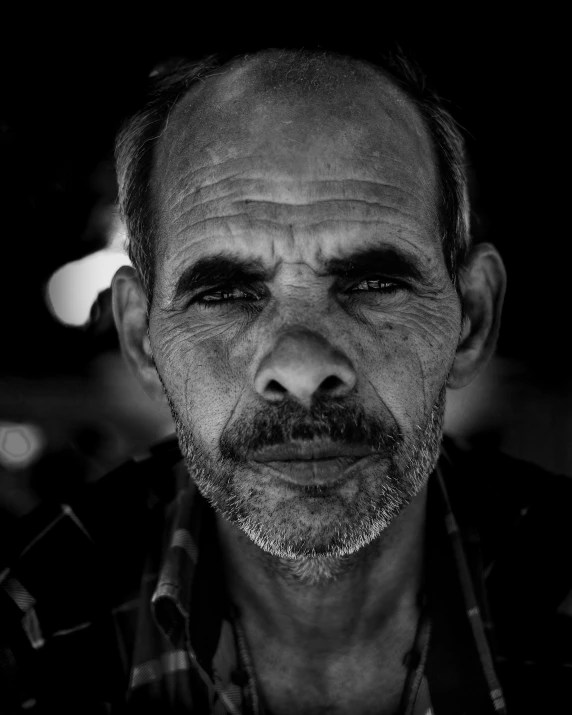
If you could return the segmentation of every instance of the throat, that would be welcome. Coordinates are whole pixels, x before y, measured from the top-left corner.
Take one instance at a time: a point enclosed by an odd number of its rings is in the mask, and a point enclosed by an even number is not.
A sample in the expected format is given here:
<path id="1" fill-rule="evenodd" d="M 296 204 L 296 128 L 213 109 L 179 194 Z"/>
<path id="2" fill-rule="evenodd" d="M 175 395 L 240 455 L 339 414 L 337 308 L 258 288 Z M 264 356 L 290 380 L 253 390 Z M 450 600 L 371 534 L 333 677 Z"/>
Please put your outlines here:
<path id="1" fill-rule="evenodd" d="M 320 555 L 309 558 L 279 559 L 265 552 L 241 549 L 234 562 L 227 565 L 229 593 L 251 662 L 255 680 L 271 715 L 296 712 L 300 715 L 315 713 L 389 714 L 398 712 L 407 676 L 404 658 L 414 645 L 422 607 L 419 597 L 425 586 L 425 501 L 418 500 L 382 537 L 352 554 L 342 556 Z M 240 544 L 229 539 L 231 555 Z"/>
<path id="2" fill-rule="evenodd" d="M 417 595 L 424 586 L 424 544 L 425 499 L 419 499 L 406 510 L 392 527 L 379 538 L 354 553 L 340 556 L 328 554 L 293 559 L 276 557 L 252 546 L 241 532 L 228 534 L 227 549 L 222 551 L 228 595 L 243 619 L 247 633 L 252 630 L 264 640 L 268 638 L 285 649 L 291 644 L 303 644 L 308 653 L 330 647 L 334 651 L 351 643 L 365 642 L 374 633 L 383 633 L 390 623 L 397 623 L 402 616 L 415 616 Z"/>
<path id="3" fill-rule="evenodd" d="M 256 639 L 252 645 L 239 625 L 240 659 L 254 679 L 257 696 L 263 705 L 263 712 L 275 715 L 296 712 L 300 715 L 315 715 L 319 713 L 363 715 L 392 715 L 398 712 L 408 680 L 409 671 L 408 666 L 412 659 L 406 657 L 415 647 L 418 625 L 417 616 L 412 613 L 410 618 L 402 618 L 383 633 L 367 642 L 333 650 L 327 647 L 321 649 L 291 646 L 285 648 L 270 639 Z"/>

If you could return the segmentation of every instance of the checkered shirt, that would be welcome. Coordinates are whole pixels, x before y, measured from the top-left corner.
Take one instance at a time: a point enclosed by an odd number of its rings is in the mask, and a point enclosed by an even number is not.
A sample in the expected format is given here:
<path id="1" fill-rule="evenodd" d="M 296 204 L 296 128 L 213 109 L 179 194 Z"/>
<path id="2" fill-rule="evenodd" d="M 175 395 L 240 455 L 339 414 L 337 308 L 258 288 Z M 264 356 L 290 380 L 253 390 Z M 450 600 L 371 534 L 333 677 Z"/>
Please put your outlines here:
<path id="1" fill-rule="evenodd" d="M 22 712 L 72 714 L 188 713 L 244 715 L 264 711 L 253 673 L 244 666 L 244 648 L 234 609 L 225 591 L 214 513 L 190 481 L 174 439 L 109 474 L 73 505 L 47 504 L 22 519 L 12 543 L 0 551 L 5 566 L 0 571 L 0 712 L 9 715 Z M 466 455 L 448 441 L 428 486 L 426 620 L 420 648 L 408 655 L 413 659 L 403 711 L 407 715 L 464 715 L 541 712 L 572 712 L 572 574 L 566 564 L 570 561 L 572 489 L 570 481 L 500 455 Z M 553 709 L 566 696 L 565 709 Z"/>

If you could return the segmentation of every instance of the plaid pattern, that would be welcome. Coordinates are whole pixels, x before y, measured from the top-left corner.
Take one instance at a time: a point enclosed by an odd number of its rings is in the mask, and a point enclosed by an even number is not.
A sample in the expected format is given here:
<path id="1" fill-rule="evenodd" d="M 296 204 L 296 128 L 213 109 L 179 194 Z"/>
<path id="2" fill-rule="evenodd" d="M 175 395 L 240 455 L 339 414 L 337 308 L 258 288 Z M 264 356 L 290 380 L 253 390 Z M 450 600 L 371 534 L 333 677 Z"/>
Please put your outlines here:
<path id="1" fill-rule="evenodd" d="M 213 513 L 188 479 L 174 440 L 157 447 L 147 459 L 133 461 L 108 476 L 75 505 L 46 505 L 22 520 L 22 528 L 2 556 L 7 566 L 0 572 L 0 713 L 209 713 L 220 715 L 262 712 L 238 622 L 225 593 Z M 572 549 L 572 528 L 565 517 L 572 504 L 571 482 L 503 457 L 497 470 L 489 460 L 466 459 L 449 444 L 429 486 L 427 612 L 402 706 L 404 715 L 448 715 L 572 711 L 572 577 L 568 569 L 557 568 Z M 498 472 L 506 477 L 499 492 Z"/>

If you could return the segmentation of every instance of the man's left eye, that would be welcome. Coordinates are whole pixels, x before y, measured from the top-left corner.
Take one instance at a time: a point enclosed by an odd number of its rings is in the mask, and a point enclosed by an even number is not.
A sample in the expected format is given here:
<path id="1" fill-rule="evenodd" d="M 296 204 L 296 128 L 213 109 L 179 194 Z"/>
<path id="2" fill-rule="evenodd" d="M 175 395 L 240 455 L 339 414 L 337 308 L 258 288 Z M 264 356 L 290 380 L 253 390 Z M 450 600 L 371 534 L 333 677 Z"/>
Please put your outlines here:
<path id="1" fill-rule="evenodd" d="M 399 283 L 385 278 L 381 278 L 377 279 L 368 279 L 362 281 L 351 288 L 350 292 L 368 292 L 372 291 L 388 293 L 398 290 L 401 286 Z"/>

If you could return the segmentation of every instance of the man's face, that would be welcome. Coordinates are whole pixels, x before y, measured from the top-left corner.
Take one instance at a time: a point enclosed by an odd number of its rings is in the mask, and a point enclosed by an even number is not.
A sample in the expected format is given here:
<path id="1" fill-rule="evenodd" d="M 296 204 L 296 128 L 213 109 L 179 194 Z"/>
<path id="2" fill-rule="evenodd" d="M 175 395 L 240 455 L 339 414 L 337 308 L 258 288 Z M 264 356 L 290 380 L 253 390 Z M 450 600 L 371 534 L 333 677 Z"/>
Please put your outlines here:
<path id="1" fill-rule="evenodd" d="M 460 305 L 445 265 L 435 214 L 436 173 L 429 140 L 416 111 L 380 77 L 360 86 L 345 86 L 338 100 L 315 98 L 287 101 L 276 96 L 261 100 L 238 75 L 230 74 L 182 101 L 171 117 L 156 152 L 154 191 L 160 219 L 156 280 L 148 331 L 154 358 L 175 418 L 179 439 L 193 478 L 211 504 L 266 551 L 282 557 L 349 554 L 375 539 L 422 488 L 435 463 L 440 443 L 446 379 L 455 355 L 460 328 Z"/>

